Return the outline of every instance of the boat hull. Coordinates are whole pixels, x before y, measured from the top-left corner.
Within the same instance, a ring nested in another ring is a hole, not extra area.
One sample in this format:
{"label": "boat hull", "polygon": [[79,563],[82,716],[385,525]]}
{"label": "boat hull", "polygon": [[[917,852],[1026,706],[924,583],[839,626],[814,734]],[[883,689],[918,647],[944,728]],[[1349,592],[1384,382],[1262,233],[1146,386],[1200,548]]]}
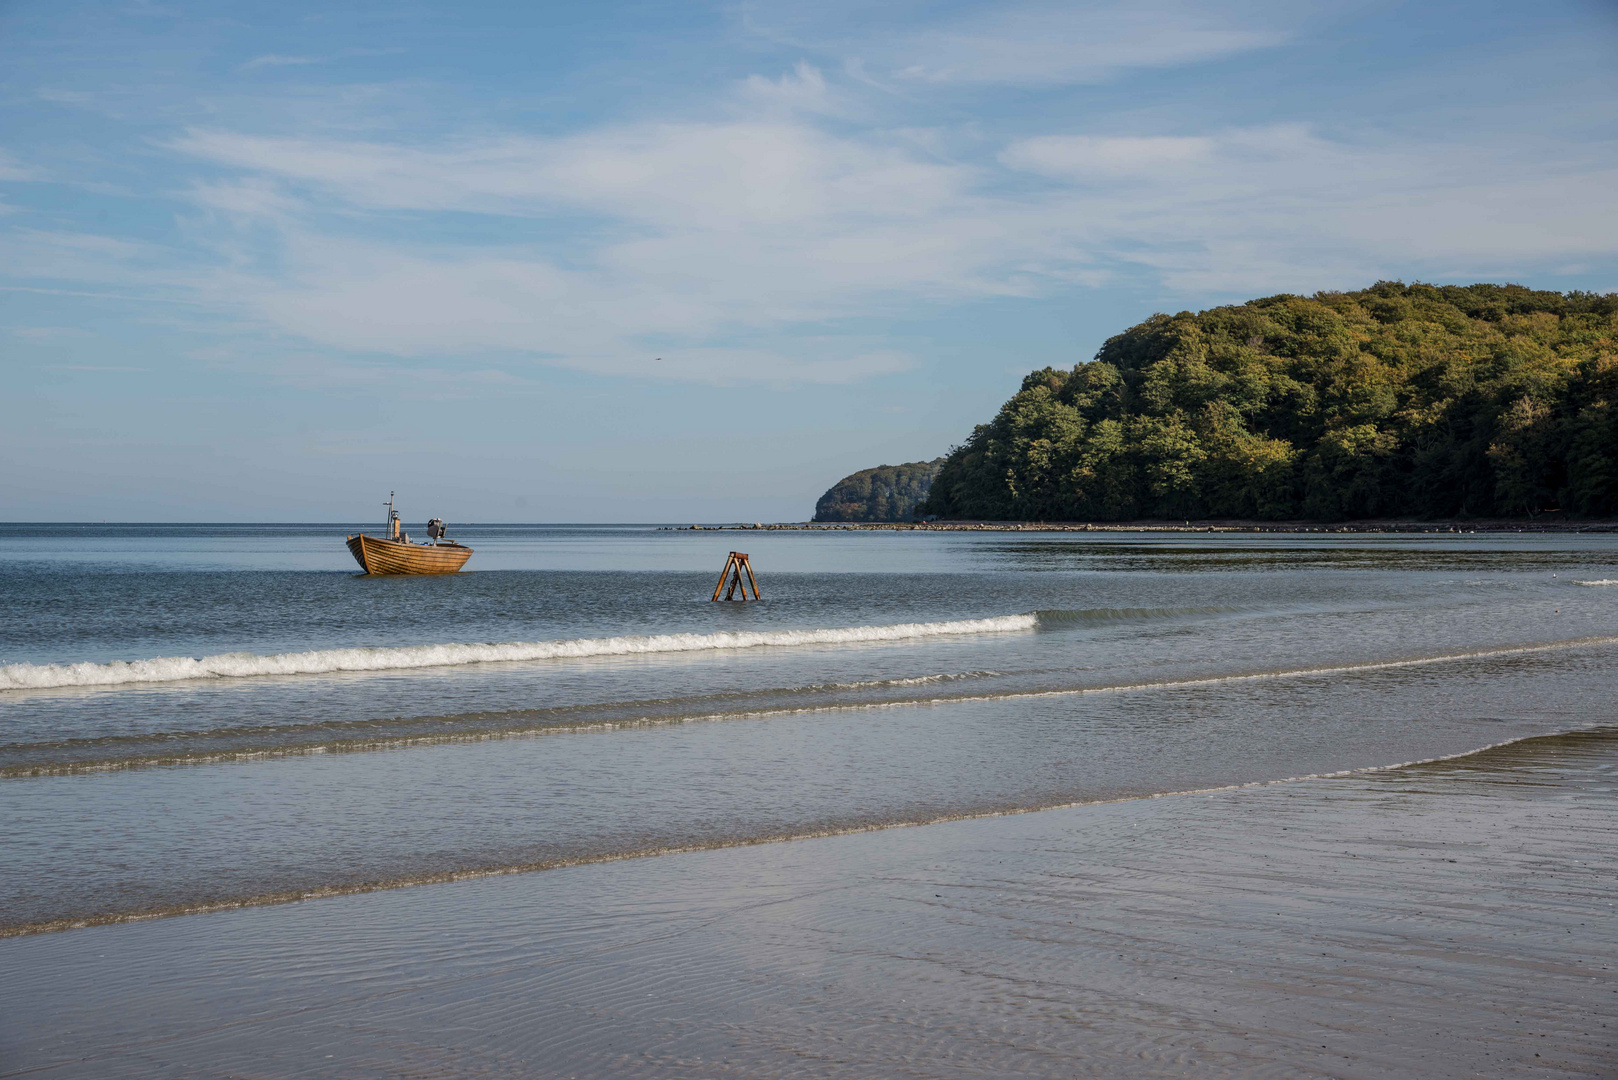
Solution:
{"label": "boat hull", "polygon": [[360,535],[347,537],[347,546],[367,575],[422,575],[457,573],[473,553],[473,549],[456,544],[421,545]]}

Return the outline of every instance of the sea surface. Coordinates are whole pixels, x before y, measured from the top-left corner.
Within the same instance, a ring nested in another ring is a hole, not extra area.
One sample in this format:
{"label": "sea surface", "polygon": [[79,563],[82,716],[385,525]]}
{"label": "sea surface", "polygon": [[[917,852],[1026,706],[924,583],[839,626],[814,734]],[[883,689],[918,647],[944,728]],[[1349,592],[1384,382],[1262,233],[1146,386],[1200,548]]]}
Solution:
{"label": "sea surface", "polygon": [[[1351,535],[713,532],[641,526],[466,526],[452,531],[477,554],[455,577],[361,577],[342,541],[362,525],[19,525],[0,534],[0,934],[591,862],[1205,789],[1437,759],[1532,736],[1613,726],[1618,635],[1618,538],[1610,534]],[[764,599],[745,603],[708,600],[728,551],[750,553]]]}

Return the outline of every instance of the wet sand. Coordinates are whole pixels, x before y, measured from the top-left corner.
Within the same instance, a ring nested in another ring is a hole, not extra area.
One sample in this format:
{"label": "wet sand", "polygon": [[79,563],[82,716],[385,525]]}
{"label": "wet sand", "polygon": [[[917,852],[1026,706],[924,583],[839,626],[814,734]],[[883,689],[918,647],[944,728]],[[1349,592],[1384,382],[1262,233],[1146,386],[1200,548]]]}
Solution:
{"label": "wet sand", "polygon": [[1618,732],[1533,740],[1451,761],[1386,771],[643,859],[0,941],[0,1076],[816,1076],[1613,1076],[1618,1062]]}

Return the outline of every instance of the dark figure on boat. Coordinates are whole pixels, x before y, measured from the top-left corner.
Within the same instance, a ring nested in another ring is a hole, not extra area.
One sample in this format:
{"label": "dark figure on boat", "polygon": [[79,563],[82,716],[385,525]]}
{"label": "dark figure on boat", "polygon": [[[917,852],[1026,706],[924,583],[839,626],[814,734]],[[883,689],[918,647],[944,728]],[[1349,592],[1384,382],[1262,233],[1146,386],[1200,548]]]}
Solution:
{"label": "dark figure on boat", "polygon": [[425,544],[411,544],[408,533],[402,531],[400,516],[393,506],[393,493],[390,493],[385,537],[373,537],[362,534],[347,537],[348,548],[368,575],[445,574],[458,572],[472,554],[473,550],[447,538],[447,527],[441,518],[432,518],[426,528],[432,542]]}

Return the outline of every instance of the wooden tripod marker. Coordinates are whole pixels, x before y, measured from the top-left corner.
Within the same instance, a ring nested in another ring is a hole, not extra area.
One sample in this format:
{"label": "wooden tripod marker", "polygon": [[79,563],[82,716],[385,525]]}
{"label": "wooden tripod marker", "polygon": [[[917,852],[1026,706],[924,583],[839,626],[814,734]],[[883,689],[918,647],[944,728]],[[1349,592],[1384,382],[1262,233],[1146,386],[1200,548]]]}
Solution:
{"label": "wooden tripod marker", "polygon": [[712,601],[718,601],[729,577],[729,589],[725,593],[725,600],[733,600],[739,586],[741,592],[741,600],[747,600],[747,583],[742,576],[744,569],[752,587],[754,600],[760,599],[757,583],[747,554],[732,551],[722,572],[713,594]]}

